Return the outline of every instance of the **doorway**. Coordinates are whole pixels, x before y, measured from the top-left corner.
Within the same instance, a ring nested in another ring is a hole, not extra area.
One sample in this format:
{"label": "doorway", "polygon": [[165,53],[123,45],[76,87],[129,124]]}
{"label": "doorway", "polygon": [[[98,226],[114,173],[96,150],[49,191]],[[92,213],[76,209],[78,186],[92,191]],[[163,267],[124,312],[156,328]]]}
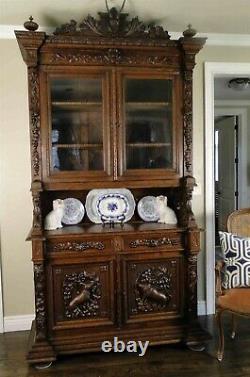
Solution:
{"label": "doorway", "polygon": [[238,208],[239,195],[238,186],[238,166],[239,162],[238,153],[238,134],[239,116],[226,115],[222,116],[215,116],[214,125],[214,175],[215,179],[214,183],[215,199],[215,243],[216,249],[219,245],[219,231],[227,231],[227,224],[226,226],[228,215]]}
{"label": "doorway", "polygon": [[[214,185],[215,179],[214,152],[214,117],[215,113],[214,86],[215,78],[219,76],[228,76],[228,78],[233,75],[237,77],[241,76],[250,77],[250,63],[205,63],[205,146],[206,144],[205,153],[205,226],[206,230],[205,235],[206,263],[206,314],[213,314],[215,310],[215,277],[214,273],[215,259],[215,189]],[[229,106],[227,106],[227,113],[220,115],[239,115],[239,121],[247,125],[247,110],[242,107],[236,109],[238,104],[227,101]],[[238,175],[240,179],[239,191],[243,192],[246,186],[247,188],[246,175],[240,170],[245,168],[243,164],[239,169]],[[239,146],[247,142],[246,133],[244,136],[244,127],[242,127],[242,133],[239,129]],[[246,148],[238,148],[241,154],[242,162],[247,161]],[[247,199],[246,195],[241,198],[239,193],[239,207],[244,207]],[[220,104],[222,108],[225,104],[225,101]],[[248,107],[250,104],[248,99],[248,101]]]}

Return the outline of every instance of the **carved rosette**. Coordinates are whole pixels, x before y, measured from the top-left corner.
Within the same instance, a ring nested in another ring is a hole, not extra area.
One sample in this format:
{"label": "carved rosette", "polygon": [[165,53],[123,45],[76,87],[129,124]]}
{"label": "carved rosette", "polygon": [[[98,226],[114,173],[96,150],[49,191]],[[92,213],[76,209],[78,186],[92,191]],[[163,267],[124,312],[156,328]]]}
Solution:
{"label": "carved rosette", "polygon": [[62,251],[82,252],[90,249],[103,250],[105,247],[103,243],[98,241],[98,242],[87,241],[85,242],[73,242],[67,241],[69,242],[62,242],[50,245],[50,249],[53,251],[59,252]]}
{"label": "carved rosette", "polygon": [[187,174],[192,174],[192,70],[187,70],[184,74],[184,157],[185,169]]}
{"label": "carved rosette", "polygon": [[135,290],[137,309],[138,312],[149,312],[163,310],[167,307],[171,299],[171,275],[169,271],[166,267],[159,267],[155,268],[149,268],[140,273],[136,281]]}
{"label": "carved rosette", "polygon": [[69,319],[74,319],[94,317],[98,315],[100,309],[101,289],[101,284],[98,276],[94,273],[89,273],[85,271],[78,273],[66,274],[63,283],[63,295],[65,311],[65,317]]}
{"label": "carved rosette", "polygon": [[43,264],[34,264],[34,276],[35,296],[35,300],[36,320],[35,318],[36,324],[36,337],[38,340],[43,339],[46,337],[46,309],[45,286],[45,273]]}
{"label": "carved rosette", "polygon": [[189,254],[187,258],[188,268],[187,272],[188,274],[188,288],[189,292],[188,301],[188,311],[191,316],[197,316],[197,254]]}
{"label": "carved rosette", "polygon": [[39,152],[40,144],[40,112],[39,77],[38,73],[37,68],[31,67],[28,70],[29,94],[30,102],[29,106],[30,116],[30,122],[31,144],[32,168],[33,180],[39,180],[40,176],[40,150]]}

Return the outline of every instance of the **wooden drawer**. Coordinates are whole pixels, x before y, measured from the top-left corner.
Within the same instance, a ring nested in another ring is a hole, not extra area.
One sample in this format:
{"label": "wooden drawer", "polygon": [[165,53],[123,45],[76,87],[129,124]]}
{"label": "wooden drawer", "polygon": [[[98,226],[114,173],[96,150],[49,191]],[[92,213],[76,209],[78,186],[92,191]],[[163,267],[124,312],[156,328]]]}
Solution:
{"label": "wooden drawer", "polygon": [[184,243],[182,239],[182,233],[172,233],[164,234],[146,234],[136,235],[131,237],[127,237],[124,240],[124,249],[129,250],[138,249],[136,250],[148,249],[152,250],[153,249],[175,250],[184,249]]}

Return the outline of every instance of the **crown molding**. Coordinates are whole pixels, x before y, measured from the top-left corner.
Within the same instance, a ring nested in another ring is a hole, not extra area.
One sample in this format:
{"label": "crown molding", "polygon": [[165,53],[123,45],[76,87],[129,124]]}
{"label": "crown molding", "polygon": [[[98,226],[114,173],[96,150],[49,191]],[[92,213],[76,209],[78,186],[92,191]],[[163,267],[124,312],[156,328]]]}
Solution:
{"label": "crown molding", "polygon": [[[250,47],[250,34],[235,34],[213,33],[198,33],[196,37],[207,38],[206,45],[209,46],[224,46],[245,47]],[[25,30],[23,25],[6,25],[0,24],[0,39],[15,39],[14,30]],[[55,29],[54,27],[39,27],[39,31],[43,31],[49,34],[53,33]],[[171,39],[179,39],[183,34],[179,32],[169,32]]]}

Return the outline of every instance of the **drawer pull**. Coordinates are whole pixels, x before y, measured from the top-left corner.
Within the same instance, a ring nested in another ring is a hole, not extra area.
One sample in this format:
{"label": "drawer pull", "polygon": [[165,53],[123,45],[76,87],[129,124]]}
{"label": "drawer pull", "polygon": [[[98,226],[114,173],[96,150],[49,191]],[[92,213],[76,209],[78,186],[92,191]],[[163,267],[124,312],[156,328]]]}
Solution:
{"label": "drawer pull", "polygon": [[71,242],[67,241],[69,242],[62,242],[54,244],[51,244],[50,248],[51,246],[52,251],[75,251],[80,252],[85,251],[91,249],[103,250],[105,247],[103,243],[98,241],[99,242]]}
{"label": "drawer pull", "polygon": [[172,246],[178,242],[175,240],[171,240],[170,238],[162,237],[164,238],[154,239],[140,239],[133,241],[131,241],[129,245],[131,248],[135,248],[143,246],[152,247],[158,247],[164,245],[170,245]]}

